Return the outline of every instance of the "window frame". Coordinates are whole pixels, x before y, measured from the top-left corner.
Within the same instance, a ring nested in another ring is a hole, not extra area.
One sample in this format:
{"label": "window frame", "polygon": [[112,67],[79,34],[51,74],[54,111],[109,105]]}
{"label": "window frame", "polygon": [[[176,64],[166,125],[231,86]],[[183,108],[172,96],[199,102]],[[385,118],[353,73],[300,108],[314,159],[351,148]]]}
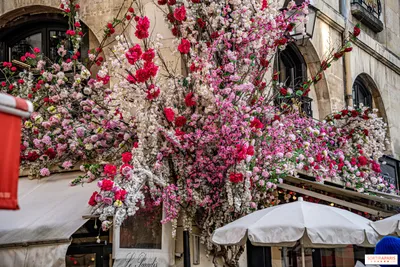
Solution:
{"label": "window frame", "polygon": [[352,88],[353,106],[355,107],[359,107],[361,102],[360,101],[360,95],[362,95],[363,99],[366,99],[365,103],[362,103],[363,105],[364,106],[372,108],[373,106],[373,101],[372,94],[360,77],[357,77],[353,84]]}
{"label": "window frame", "polygon": [[[133,258],[137,259],[144,256],[148,257],[148,259],[153,258],[157,258],[157,263],[161,266],[169,266],[175,264],[175,241],[172,237],[172,226],[170,222],[162,225],[161,249],[150,249],[128,248],[120,248],[120,227],[116,225],[114,221],[113,228],[113,249],[112,258],[115,260],[125,260],[126,266],[139,262]],[[162,218],[165,219],[165,212],[163,208],[163,213]]]}
{"label": "window frame", "polygon": [[[5,25],[0,34],[0,45],[3,49],[3,51],[0,50],[0,62],[5,61],[10,61],[11,57],[9,49],[19,41],[36,33],[42,33],[42,51],[47,58],[50,53],[50,31],[67,31],[69,27],[67,19],[62,14],[54,13],[41,13],[43,14],[31,15],[25,15]],[[81,48],[82,59],[86,58],[89,48],[89,29],[86,25],[82,23],[82,29],[85,34],[83,37],[83,44]]]}

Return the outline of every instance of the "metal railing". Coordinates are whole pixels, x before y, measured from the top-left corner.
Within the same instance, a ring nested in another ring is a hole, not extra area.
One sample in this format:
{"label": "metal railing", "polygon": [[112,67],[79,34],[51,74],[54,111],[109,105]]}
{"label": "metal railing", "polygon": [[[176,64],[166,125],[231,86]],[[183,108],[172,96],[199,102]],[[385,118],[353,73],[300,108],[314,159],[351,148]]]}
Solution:
{"label": "metal railing", "polygon": [[352,0],[351,4],[357,4],[361,6],[368,12],[372,14],[379,19],[382,12],[382,8],[381,1],[379,0]]}

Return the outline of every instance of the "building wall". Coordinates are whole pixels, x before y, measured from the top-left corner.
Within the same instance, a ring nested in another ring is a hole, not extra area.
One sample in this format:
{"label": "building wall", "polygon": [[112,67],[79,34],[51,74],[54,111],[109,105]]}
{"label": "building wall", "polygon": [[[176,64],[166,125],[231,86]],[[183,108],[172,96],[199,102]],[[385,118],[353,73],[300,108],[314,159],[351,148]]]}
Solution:
{"label": "building wall", "polygon": [[[346,79],[352,79],[348,84],[352,84],[360,73],[369,79],[377,104],[387,121],[390,127],[391,150],[396,156],[400,155],[400,121],[398,117],[400,111],[400,0],[382,1],[383,9],[381,19],[384,24],[384,30],[379,33],[375,33],[362,24],[362,33],[359,39],[355,44],[353,52],[349,54],[350,58],[350,68],[344,71],[344,62],[339,59],[325,74],[322,81],[315,86],[311,95],[314,99],[313,108],[318,110],[313,115],[318,119],[322,119],[331,112],[338,111],[346,106],[345,91]],[[350,14],[350,0],[345,0],[348,18],[348,22],[341,14],[339,0],[311,0],[312,4],[320,10],[316,24],[313,38],[303,46],[299,47],[307,63],[309,75],[313,75],[318,69],[323,58],[342,41],[342,35],[346,30],[351,30],[358,21]],[[117,14],[123,0],[80,0],[82,20],[91,30],[90,37],[91,46],[95,47],[102,38],[102,27]],[[8,22],[24,14],[36,14],[50,12],[56,12],[59,5],[59,0],[0,0],[0,29]],[[168,63],[172,65],[178,60],[178,56],[171,47],[171,34],[163,20],[161,12],[155,8],[151,1],[147,0],[145,9],[154,26],[154,33],[161,33],[164,37],[164,44],[163,53],[167,58]],[[212,259],[206,257],[204,247],[201,250],[200,267],[212,266]],[[182,260],[177,257],[175,266],[183,266]],[[182,240],[179,234],[176,243],[177,251]],[[245,252],[241,260],[241,266],[246,266]],[[130,28],[126,34],[133,37],[133,32]]]}

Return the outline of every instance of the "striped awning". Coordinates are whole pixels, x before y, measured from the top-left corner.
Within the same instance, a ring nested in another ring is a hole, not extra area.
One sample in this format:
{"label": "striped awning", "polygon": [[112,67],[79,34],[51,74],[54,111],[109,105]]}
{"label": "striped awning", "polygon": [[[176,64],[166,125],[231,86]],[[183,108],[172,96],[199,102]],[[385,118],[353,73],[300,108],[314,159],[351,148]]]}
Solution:
{"label": "striped awning", "polygon": [[4,93],[0,93],[0,112],[1,112],[17,116],[22,117],[28,118],[33,111],[33,104],[28,100],[27,100],[9,95]]}

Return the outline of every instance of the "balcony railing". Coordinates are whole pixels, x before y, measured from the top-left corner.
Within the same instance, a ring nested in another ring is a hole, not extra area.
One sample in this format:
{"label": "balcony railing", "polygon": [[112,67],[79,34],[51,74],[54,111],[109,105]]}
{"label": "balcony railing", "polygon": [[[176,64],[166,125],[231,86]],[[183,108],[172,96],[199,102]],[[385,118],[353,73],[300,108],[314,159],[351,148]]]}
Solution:
{"label": "balcony railing", "polygon": [[383,24],[380,19],[382,11],[382,5],[380,0],[351,0],[351,11],[353,16],[359,20],[364,24],[375,32],[379,32],[383,30]]}

